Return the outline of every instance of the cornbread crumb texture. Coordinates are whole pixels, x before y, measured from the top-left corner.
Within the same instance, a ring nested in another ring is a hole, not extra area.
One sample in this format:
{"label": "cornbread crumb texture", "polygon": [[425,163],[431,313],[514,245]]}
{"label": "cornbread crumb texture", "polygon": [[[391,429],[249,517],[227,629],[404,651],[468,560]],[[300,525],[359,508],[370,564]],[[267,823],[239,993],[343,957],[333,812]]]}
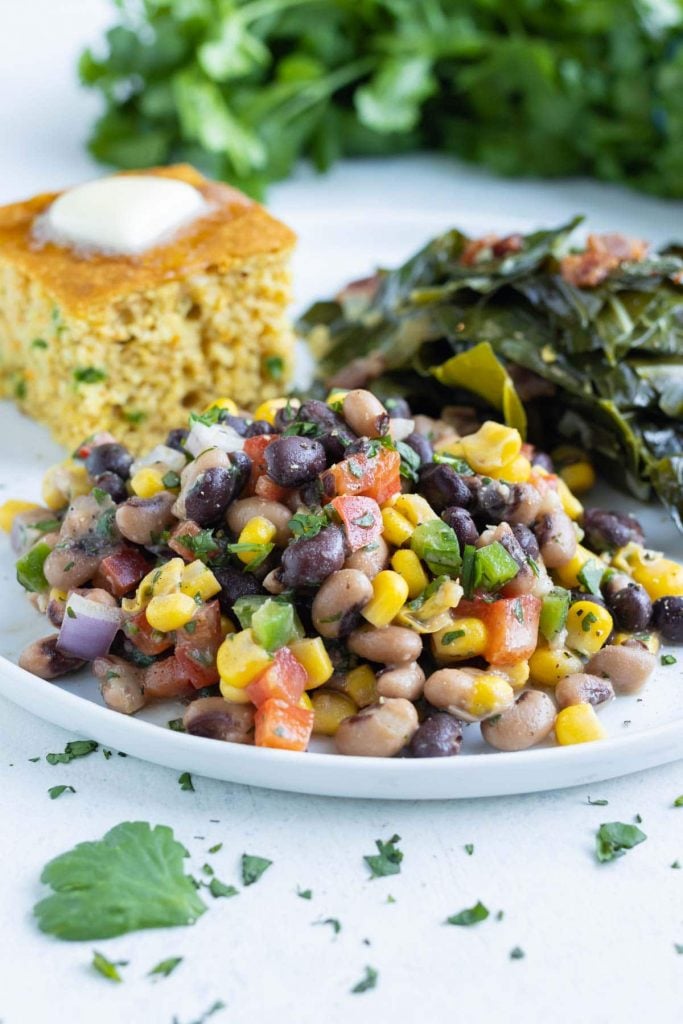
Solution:
{"label": "cornbread crumb texture", "polygon": [[291,285],[288,262],[295,235],[258,206],[227,187],[207,182],[192,169],[184,167],[155,170],[198,185],[215,208],[210,216],[166,246],[134,258],[98,255],[87,257],[53,245],[34,249],[26,220],[28,207],[44,208],[53,197],[43,197],[0,210],[0,380],[4,394],[14,398],[25,412],[48,426],[58,440],[71,448],[95,430],[108,430],[135,451],[149,446],[150,438],[186,422],[188,410],[202,408],[218,394],[232,395],[243,408],[281,393],[291,370],[293,338],[285,316]]}

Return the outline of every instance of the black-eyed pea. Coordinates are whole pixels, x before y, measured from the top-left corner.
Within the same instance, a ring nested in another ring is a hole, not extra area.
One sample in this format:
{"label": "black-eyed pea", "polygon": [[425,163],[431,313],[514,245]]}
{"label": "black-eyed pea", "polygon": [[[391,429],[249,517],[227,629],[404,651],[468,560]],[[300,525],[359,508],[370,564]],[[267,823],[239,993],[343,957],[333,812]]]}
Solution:
{"label": "black-eyed pea", "polygon": [[543,742],[550,734],[554,726],[556,715],[556,709],[550,697],[539,690],[525,690],[517,698],[514,704],[499,714],[481,722],[481,732],[487,743],[501,751],[521,751]]}
{"label": "black-eyed pea", "polygon": [[345,559],[344,569],[355,569],[361,571],[371,580],[389,565],[390,556],[389,547],[383,538],[379,537],[375,542],[354,552]]}
{"label": "black-eyed pea", "polygon": [[362,710],[341,722],[335,736],[336,749],[342,754],[356,756],[379,757],[392,757],[399,753],[411,740],[419,725],[417,712],[411,701],[400,698],[387,698]]}
{"label": "black-eyed pea", "polygon": [[317,632],[322,636],[328,638],[335,638],[347,636],[359,623],[361,609],[373,598],[373,587],[367,576],[359,570],[349,569],[341,569],[328,577],[322,584],[317,592],[312,605],[312,622]]}
{"label": "black-eyed pea", "polygon": [[586,666],[587,672],[610,680],[617,694],[633,694],[640,690],[654,670],[656,663],[656,657],[641,645],[637,643],[632,646],[623,644],[606,646],[591,657]]}
{"label": "black-eyed pea", "polygon": [[392,666],[403,665],[417,660],[422,652],[422,640],[419,634],[410,629],[400,626],[390,625],[380,628],[367,625],[353,630],[348,637],[347,644],[351,652],[369,661]]}
{"label": "black-eyed pea", "polygon": [[432,673],[425,682],[424,695],[432,706],[445,710],[465,721],[479,721],[502,712],[514,702],[514,691],[507,679],[497,673],[473,668],[462,669],[444,668]]}
{"label": "black-eyed pea", "polygon": [[287,506],[279,502],[254,496],[233,501],[228,508],[226,515],[226,521],[231,531],[238,537],[250,520],[257,517],[266,518],[275,528],[276,532],[274,540],[277,547],[285,547],[292,535],[288,525],[293,515]]}
{"label": "black-eyed pea", "polygon": [[390,419],[389,414],[380,401],[371,392],[364,389],[353,389],[345,395],[342,408],[344,418],[353,431],[362,437],[377,438],[387,434],[390,426]]}
{"label": "black-eyed pea", "polygon": [[377,675],[377,691],[380,697],[391,698],[403,698],[413,701],[417,700],[423,692],[425,680],[425,673],[417,661],[406,664],[388,668]]}
{"label": "black-eyed pea", "polygon": [[562,679],[555,688],[555,695],[559,709],[582,703],[588,703],[598,708],[615,697],[614,688],[609,678],[582,672],[570,675]]}

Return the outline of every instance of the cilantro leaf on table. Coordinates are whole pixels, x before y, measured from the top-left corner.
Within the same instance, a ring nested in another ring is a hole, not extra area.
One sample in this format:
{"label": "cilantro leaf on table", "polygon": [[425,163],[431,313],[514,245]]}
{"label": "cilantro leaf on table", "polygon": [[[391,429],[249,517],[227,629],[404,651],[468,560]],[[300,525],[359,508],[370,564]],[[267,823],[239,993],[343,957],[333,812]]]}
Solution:
{"label": "cilantro leaf on table", "polygon": [[93,951],[92,967],[109,980],[119,983],[123,981],[118,968],[123,966],[127,966],[128,961],[122,961],[112,962],[103,954],[97,951]]}
{"label": "cilantro leaf on table", "polygon": [[297,888],[297,897],[307,900],[311,900],[313,895],[312,889],[303,889]]}
{"label": "cilantro leaf on table", "polygon": [[360,994],[373,989],[376,987],[378,979],[378,971],[370,966],[366,966],[364,977],[353,986],[351,990],[351,994]]}
{"label": "cilantro leaf on table", "polygon": [[483,921],[489,917],[489,911],[480,900],[473,907],[464,909],[457,913],[448,917],[445,923],[457,926],[470,926]]}
{"label": "cilantro leaf on table", "polygon": [[90,740],[76,740],[67,742],[64,752],[60,753],[47,753],[46,760],[50,765],[67,764],[78,758],[86,756],[97,750],[99,746],[97,742]]}
{"label": "cilantro leaf on table", "polygon": [[183,772],[178,778],[178,783],[182,791],[188,791],[195,792],[191,774],[188,772]]}
{"label": "cilantro leaf on table", "polygon": [[48,793],[51,800],[55,800],[65,793],[69,792],[75,795],[76,791],[72,785],[58,785],[49,788]]}
{"label": "cilantro leaf on table", "polygon": [[156,965],[148,972],[148,976],[159,976],[165,978],[169,976],[180,964],[184,958],[180,956],[164,959]]}
{"label": "cilantro leaf on table", "polygon": [[363,856],[370,869],[372,878],[383,877],[400,873],[404,854],[396,845],[400,840],[400,836],[395,835],[385,842],[379,839],[375,841],[379,854]]}
{"label": "cilantro leaf on table", "polygon": [[48,863],[42,872],[41,881],[53,888],[54,892],[35,905],[34,912],[41,930],[64,940],[104,939],[141,929],[192,924],[207,910],[192,881],[184,872],[185,849],[175,838],[170,827],[137,821],[117,824],[100,840],[81,843]]}
{"label": "cilantro leaf on table", "polygon": [[236,887],[224,883],[217,878],[213,877],[207,887],[214,898],[219,898],[223,897],[228,898],[238,895],[238,891]]}
{"label": "cilantro leaf on table", "polygon": [[243,884],[247,886],[251,885],[258,881],[267,869],[272,865],[272,861],[255,855],[242,854],[241,864]]}
{"label": "cilantro leaf on table", "polygon": [[602,823],[596,835],[596,854],[598,861],[602,863],[609,862],[623,855],[629,850],[645,841],[647,837],[637,826],[620,822]]}

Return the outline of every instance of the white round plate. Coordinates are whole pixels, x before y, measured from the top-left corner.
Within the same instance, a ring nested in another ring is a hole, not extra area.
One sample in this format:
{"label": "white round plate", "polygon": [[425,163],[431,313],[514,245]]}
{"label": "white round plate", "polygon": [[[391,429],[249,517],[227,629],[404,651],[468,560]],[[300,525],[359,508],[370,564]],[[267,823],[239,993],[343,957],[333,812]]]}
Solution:
{"label": "white round plate", "polygon": [[[314,741],[309,753],[294,753],[221,743],[176,732],[166,726],[182,709],[172,703],[148,708],[131,719],[104,708],[94,678],[85,671],[67,681],[47,683],[18,668],[16,662],[24,644],[51,631],[48,622],[29,605],[14,577],[14,560],[6,539],[0,542],[0,693],[40,717],[72,732],[161,765],[223,780],[283,790],[333,796],[409,799],[433,799],[504,795],[586,784],[676,760],[683,755],[683,655],[674,666],[660,667],[639,696],[616,700],[600,714],[611,737],[604,741],[566,748],[548,746],[510,755],[486,748],[475,725],[467,729],[462,754],[457,758],[420,760],[351,758],[334,755],[322,741]],[[395,265],[438,231],[455,223],[471,232],[526,229],[531,225],[513,217],[491,224],[484,216],[452,211],[354,209],[327,215],[304,209],[289,212],[288,218],[301,237],[294,268],[299,309],[351,278],[363,276],[379,264]],[[20,415],[9,402],[0,402],[0,500],[15,496],[38,501],[43,470],[64,455],[43,429]],[[592,495],[592,503],[635,512],[644,524],[649,544],[683,560],[683,541],[659,506],[645,506],[605,488]]]}

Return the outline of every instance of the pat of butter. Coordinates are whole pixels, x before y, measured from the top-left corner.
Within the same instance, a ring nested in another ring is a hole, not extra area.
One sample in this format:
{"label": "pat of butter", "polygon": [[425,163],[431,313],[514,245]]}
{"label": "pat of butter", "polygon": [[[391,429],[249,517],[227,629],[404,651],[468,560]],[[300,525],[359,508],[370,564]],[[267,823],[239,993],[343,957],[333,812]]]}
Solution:
{"label": "pat of butter", "polygon": [[53,202],[42,221],[39,232],[43,239],[115,253],[137,254],[162,242],[183,226],[207,212],[207,204],[198,190],[183,181],[151,175],[124,175],[108,177],[80,185],[64,193]]}

